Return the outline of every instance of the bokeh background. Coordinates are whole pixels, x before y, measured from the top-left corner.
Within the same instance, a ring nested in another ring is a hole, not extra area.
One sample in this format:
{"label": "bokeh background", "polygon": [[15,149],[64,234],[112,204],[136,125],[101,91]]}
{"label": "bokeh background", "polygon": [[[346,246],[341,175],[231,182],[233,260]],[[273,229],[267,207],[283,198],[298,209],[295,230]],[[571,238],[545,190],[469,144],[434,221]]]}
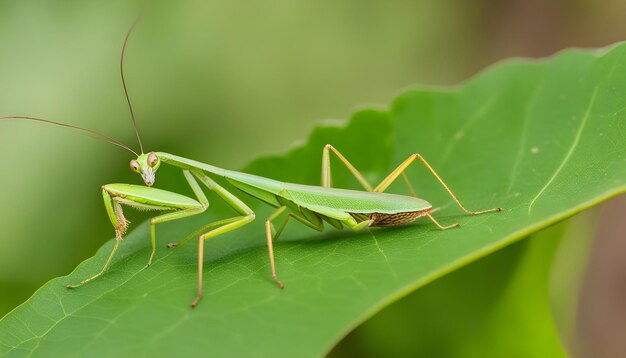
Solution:
{"label": "bokeh background", "polygon": [[[626,3],[622,0],[408,0],[282,1],[255,2],[180,0],[175,2],[3,0],[0,4],[0,115],[35,115],[100,130],[137,147],[119,76],[119,55],[125,33],[139,11],[145,15],[129,42],[125,66],[127,83],[146,149],[165,151],[235,169],[261,154],[286,150],[309,132],[316,122],[346,118],[357,108],[365,106],[385,107],[402,89],[414,84],[437,86],[457,84],[498,60],[514,56],[543,57],[567,47],[599,47],[626,39]],[[129,153],[60,128],[19,121],[1,121],[0,132],[0,317],[20,303],[50,278],[66,274],[114,235],[101,202],[100,185],[115,182],[139,183],[139,178],[128,170]],[[588,307],[616,304],[615,296],[597,294],[613,284],[588,278],[612,276],[601,271],[603,259],[594,258],[596,271],[589,271],[582,302]],[[616,229],[596,232],[595,257],[603,257],[601,251],[620,252],[608,238],[621,234]],[[583,311],[582,335],[594,338],[595,326],[607,327],[607,321],[597,322],[598,311]],[[170,172],[159,176],[159,186],[176,185],[180,173]],[[613,201],[610,213],[624,213],[624,201]],[[606,270],[617,280],[624,279],[625,268],[621,264],[621,277],[611,265]],[[606,335],[598,333],[599,349],[614,349],[603,340]],[[616,326],[611,332],[625,336],[626,326]],[[140,222],[145,214],[130,214],[131,221]],[[605,215],[595,215],[596,227],[599,223]]]}

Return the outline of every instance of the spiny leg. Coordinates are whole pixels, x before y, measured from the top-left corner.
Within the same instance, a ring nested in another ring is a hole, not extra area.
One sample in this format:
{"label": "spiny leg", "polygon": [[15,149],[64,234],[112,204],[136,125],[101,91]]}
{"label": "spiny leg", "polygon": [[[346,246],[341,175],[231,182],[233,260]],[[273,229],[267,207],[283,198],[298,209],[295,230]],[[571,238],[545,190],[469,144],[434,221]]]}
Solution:
{"label": "spiny leg", "polygon": [[128,223],[123,214],[123,212],[120,204],[113,201],[111,197],[107,191],[103,189],[102,193],[106,211],[116,231],[116,241],[108,258],[100,272],[93,276],[82,281],[78,284],[74,285],[69,284],[65,287],[72,289],[78,287],[100,276],[106,271],[114,256],[122,239],[122,235],[126,230]]}
{"label": "spiny leg", "polygon": [[399,175],[401,175],[416,158],[420,160],[442,185],[461,209],[468,214],[475,215],[502,210],[502,208],[495,208],[479,211],[469,211],[464,207],[445,183],[442,179],[429,164],[419,153],[413,154],[401,164],[380,183],[374,190],[374,192],[384,192]]}
{"label": "spiny leg", "polygon": [[[123,214],[122,204],[142,208],[146,208],[160,210],[177,210],[177,211],[158,216],[151,219],[151,233],[152,251],[150,258],[146,267],[150,266],[155,254],[156,246],[156,240],[155,225],[158,223],[182,218],[198,214],[206,210],[208,206],[208,202],[197,183],[188,171],[184,171],[185,176],[189,182],[200,203],[196,206],[183,209],[176,207],[153,205],[131,200],[114,192],[109,192],[108,186],[103,186],[102,193],[106,210],[111,222],[115,228],[116,234],[116,242],[109,257],[101,271],[97,274],[83,281],[77,285],[67,285],[68,289],[80,286],[98,277],[104,273],[109,265],[121,241],[128,224]],[[167,203],[161,203],[161,205],[167,205]]]}

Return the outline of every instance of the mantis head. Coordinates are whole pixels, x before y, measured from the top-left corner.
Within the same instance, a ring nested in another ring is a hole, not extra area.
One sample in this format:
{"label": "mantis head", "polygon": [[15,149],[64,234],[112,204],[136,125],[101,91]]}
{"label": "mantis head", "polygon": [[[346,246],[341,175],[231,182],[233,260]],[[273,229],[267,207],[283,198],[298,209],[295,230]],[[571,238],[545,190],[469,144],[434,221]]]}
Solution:
{"label": "mantis head", "polygon": [[150,152],[146,154],[142,154],[136,159],[131,160],[130,164],[131,170],[137,173],[141,174],[144,181],[147,186],[152,186],[155,181],[155,174],[158,169],[160,165],[160,160],[154,152]]}

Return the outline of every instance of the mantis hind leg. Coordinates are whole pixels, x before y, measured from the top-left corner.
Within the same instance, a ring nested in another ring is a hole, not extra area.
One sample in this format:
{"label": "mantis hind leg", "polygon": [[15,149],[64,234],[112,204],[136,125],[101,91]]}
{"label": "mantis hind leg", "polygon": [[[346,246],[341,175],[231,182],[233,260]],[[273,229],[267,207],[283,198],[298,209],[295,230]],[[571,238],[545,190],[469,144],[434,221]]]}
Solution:
{"label": "mantis hind leg", "polygon": [[[366,190],[371,192],[376,190],[371,185],[357,169],[334,147],[330,144],[328,144],[323,148],[322,163],[322,187],[332,187],[332,179],[330,157],[330,152],[332,151],[350,171]],[[412,196],[416,196],[415,192],[412,187],[405,173],[402,172],[403,179]]]}
{"label": "mantis hind leg", "polygon": [[156,250],[156,224],[199,214],[205,211],[209,205],[208,201],[195,180],[189,171],[185,170],[183,172],[199,202],[196,206],[183,209],[167,206],[167,203],[161,203],[165,206],[147,206],[141,203],[129,200],[110,192],[103,185],[102,192],[105,208],[116,233],[116,242],[102,270],[97,274],[83,281],[76,285],[67,285],[68,289],[78,287],[98,277],[104,273],[110,264],[128,226],[128,222],[125,218],[123,213],[122,204],[132,206],[139,208],[147,208],[161,210],[176,210],[176,211],[157,216],[151,219],[150,227],[152,250],[149,260],[146,267],[150,266],[154,257]]}
{"label": "mantis hind leg", "polygon": [[437,220],[435,220],[433,216],[429,214],[426,214],[426,215],[439,229],[443,230],[447,230],[453,228],[461,226],[459,225],[461,224],[457,223],[450,225],[446,226],[442,226]]}
{"label": "mantis hind leg", "polygon": [[374,188],[373,192],[384,192],[395,180],[398,176],[403,175],[406,183],[410,185],[405,175],[405,171],[415,159],[419,159],[443,186],[452,198],[462,210],[468,214],[475,215],[502,210],[502,208],[495,208],[479,211],[470,211],[463,206],[448,186],[438,174],[420,154],[414,153],[386,177],[378,186]]}
{"label": "mantis hind leg", "polygon": [[332,187],[332,181],[330,157],[330,150],[334,153],[350,171],[364,188],[368,191],[372,191],[374,189],[371,185],[357,169],[335,148],[330,144],[326,144],[323,150],[322,161],[322,187]]}

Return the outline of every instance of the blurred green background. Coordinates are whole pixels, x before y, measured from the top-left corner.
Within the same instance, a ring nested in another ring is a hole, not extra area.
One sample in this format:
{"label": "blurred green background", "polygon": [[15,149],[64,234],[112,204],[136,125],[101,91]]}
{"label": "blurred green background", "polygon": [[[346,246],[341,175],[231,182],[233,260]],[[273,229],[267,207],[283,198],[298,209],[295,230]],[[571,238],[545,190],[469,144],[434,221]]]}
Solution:
{"label": "blurred green background", "polygon": [[[29,115],[58,120],[102,131],[136,147],[132,126],[119,76],[119,56],[124,36],[136,15],[143,10],[144,18],[129,41],[125,66],[127,83],[146,149],[165,151],[235,169],[261,154],[286,150],[306,134],[318,121],[347,118],[358,106],[386,106],[399,91],[412,84],[443,85],[457,84],[497,60],[513,56],[544,56],[569,46],[603,46],[626,38],[626,3],[622,0],[539,0],[307,1],[277,1],[259,2],[186,0],[176,1],[43,1],[5,0],[0,3],[0,115]],[[139,183],[139,177],[128,170],[129,153],[59,128],[20,121],[0,122],[0,150],[3,160],[0,178],[0,316],[28,298],[34,290],[52,277],[65,275],[114,235],[101,202],[100,185],[116,182]],[[157,186],[176,186],[180,173],[162,171]],[[139,223],[145,214],[130,214],[130,220]]]}

